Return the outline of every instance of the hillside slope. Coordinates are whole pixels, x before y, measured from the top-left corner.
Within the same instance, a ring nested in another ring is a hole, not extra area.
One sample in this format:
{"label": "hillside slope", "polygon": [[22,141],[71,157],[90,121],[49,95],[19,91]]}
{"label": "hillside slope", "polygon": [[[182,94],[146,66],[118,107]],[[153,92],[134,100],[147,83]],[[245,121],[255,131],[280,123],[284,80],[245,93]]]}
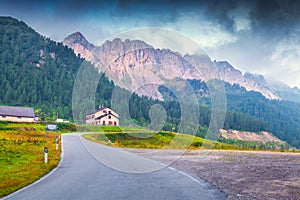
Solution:
{"label": "hillside slope", "polygon": [[[41,119],[59,116],[61,118],[72,119],[72,92],[77,72],[84,60],[76,56],[73,51],[61,43],[55,42],[41,35],[21,21],[10,17],[0,17],[0,85],[1,91],[6,91],[0,93],[0,105],[30,106],[34,107],[39,114]],[[101,76],[100,82],[104,88],[112,86],[105,76]],[[105,102],[104,97],[100,99]]]}

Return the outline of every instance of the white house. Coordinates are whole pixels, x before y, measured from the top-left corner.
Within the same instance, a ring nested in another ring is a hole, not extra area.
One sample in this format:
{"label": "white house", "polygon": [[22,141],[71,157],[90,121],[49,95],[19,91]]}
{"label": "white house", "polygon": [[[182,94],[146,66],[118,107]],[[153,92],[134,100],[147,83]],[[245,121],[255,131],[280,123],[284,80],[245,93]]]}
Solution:
{"label": "white house", "polygon": [[19,122],[37,122],[38,120],[38,119],[35,114],[33,108],[25,107],[6,106],[0,106],[0,121],[4,121]]}
{"label": "white house", "polygon": [[92,113],[86,115],[86,124],[94,125],[98,125],[119,126],[119,114],[110,108],[106,107],[107,108],[102,108]]}

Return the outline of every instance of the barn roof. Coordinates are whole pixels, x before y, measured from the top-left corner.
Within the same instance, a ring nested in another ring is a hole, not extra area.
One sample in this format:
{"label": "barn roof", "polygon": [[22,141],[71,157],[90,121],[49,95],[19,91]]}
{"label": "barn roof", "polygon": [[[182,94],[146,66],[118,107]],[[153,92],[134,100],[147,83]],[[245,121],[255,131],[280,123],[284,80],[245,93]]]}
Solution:
{"label": "barn roof", "polygon": [[6,106],[0,106],[0,115],[8,116],[25,117],[35,117],[34,110],[33,108],[25,107]]}
{"label": "barn roof", "polygon": [[118,113],[109,107],[103,107],[93,112],[86,114],[87,115],[95,114],[96,113],[103,110],[108,109],[109,109],[115,112],[116,113]]}
{"label": "barn roof", "polygon": [[116,117],[118,120],[119,118],[119,117],[113,114],[106,114],[99,116],[96,118],[94,119],[100,119],[106,116],[110,115]]}

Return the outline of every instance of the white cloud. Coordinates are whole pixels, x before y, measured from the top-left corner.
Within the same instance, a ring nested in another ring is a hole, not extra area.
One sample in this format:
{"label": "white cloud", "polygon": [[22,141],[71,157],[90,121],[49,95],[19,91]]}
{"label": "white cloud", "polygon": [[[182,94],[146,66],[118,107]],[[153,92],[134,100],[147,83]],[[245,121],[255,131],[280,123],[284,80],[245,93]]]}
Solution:
{"label": "white cloud", "polygon": [[203,49],[217,48],[225,44],[235,42],[237,38],[230,33],[224,28],[219,24],[208,20],[203,18],[200,14],[192,13],[180,15],[175,22],[170,23],[166,25],[169,28],[174,29],[185,34],[198,43]]}
{"label": "white cloud", "polygon": [[239,32],[240,31],[250,30],[251,28],[251,24],[248,18],[242,17],[235,17],[234,19],[234,23],[235,31]]}
{"label": "white cloud", "polygon": [[287,68],[290,70],[295,70],[299,69],[300,65],[300,40],[299,35],[293,34],[279,42],[277,46],[270,59],[285,68]]}
{"label": "white cloud", "polygon": [[249,19],[249,15],[250,11],[249,8],[241,7],[238,8],[233,10],[228,13],[228,16],[233,19],[234,24],[233,25],[234,30],[237,32],[251,30],[251,23]]}
{"label": "white cloud", "polygon": [[[145,20],[139,19],[132,20],[127,18],[123,19],[123,23],[101,23],[101,28],[110,34],[110,37],[104,39],[111,39],[115,37],[120,37],[123,39],[138,39],[143,40],[157,48],[168,48],[183,54],[188,53],[198,53],[202,51],[201,48],[205,50],[218,48],[222,45],[235,42],[237,38],[234,36],[218,23],[213,22],[204,18],[201,14],[197,14],[195,12],[180,14],[173,22],[164,22],[160,23],[158,19],[157,23],[152,22],[148,19]],[[184,38],[185,42],[177,37]],[[111,22],[112,18],[107,21]],[[146,26],[150,26],[148,30]],[[152,24],[157,24],[156,27]],[[173,29],[174,33],[171,33]]]}
{"label": "white cloud", "polygon": [[278,43],[270,58],[270,61],[274,63],[275,67],[277,64],[277,70],[275,69],[274,73],[276,73],[287,83],[294,86],[300,86],[300,78],[299,80],[300,74],[300,40],[299,36],[300,34],[300,30],[298,30],[294,32],[295,33],[289,35]]}

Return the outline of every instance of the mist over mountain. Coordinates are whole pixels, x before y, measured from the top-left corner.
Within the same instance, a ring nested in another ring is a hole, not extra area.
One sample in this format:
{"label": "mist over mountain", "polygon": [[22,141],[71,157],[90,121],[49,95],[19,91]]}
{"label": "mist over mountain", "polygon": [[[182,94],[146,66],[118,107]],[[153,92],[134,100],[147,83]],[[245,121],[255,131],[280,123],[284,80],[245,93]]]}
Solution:
{"label": "mist over mountain", "polygon": [[237,84],[243,87],[248,91],[256,91],[260,93],[264,96],[269,99],[279,99],[279,98],[275,92],[270,88],[264,80],[264,77],[261,75],[256,75],[249,73],[249,72],[244,75],[240,71],[236,69],[227,62],[226,61],[223,61],[219,62],[214,62],[217,67],[221,77],[222,77],[222,80],[231,84]]}
{"label": "mist over mountain", "polygon": [[268,79],[268,84],[275,90],[277,95],[282,99],[289,101],[300,103],[300,89],[296,87],[291,88],[291,87],[286,84],[276,80],[270,79]]}

